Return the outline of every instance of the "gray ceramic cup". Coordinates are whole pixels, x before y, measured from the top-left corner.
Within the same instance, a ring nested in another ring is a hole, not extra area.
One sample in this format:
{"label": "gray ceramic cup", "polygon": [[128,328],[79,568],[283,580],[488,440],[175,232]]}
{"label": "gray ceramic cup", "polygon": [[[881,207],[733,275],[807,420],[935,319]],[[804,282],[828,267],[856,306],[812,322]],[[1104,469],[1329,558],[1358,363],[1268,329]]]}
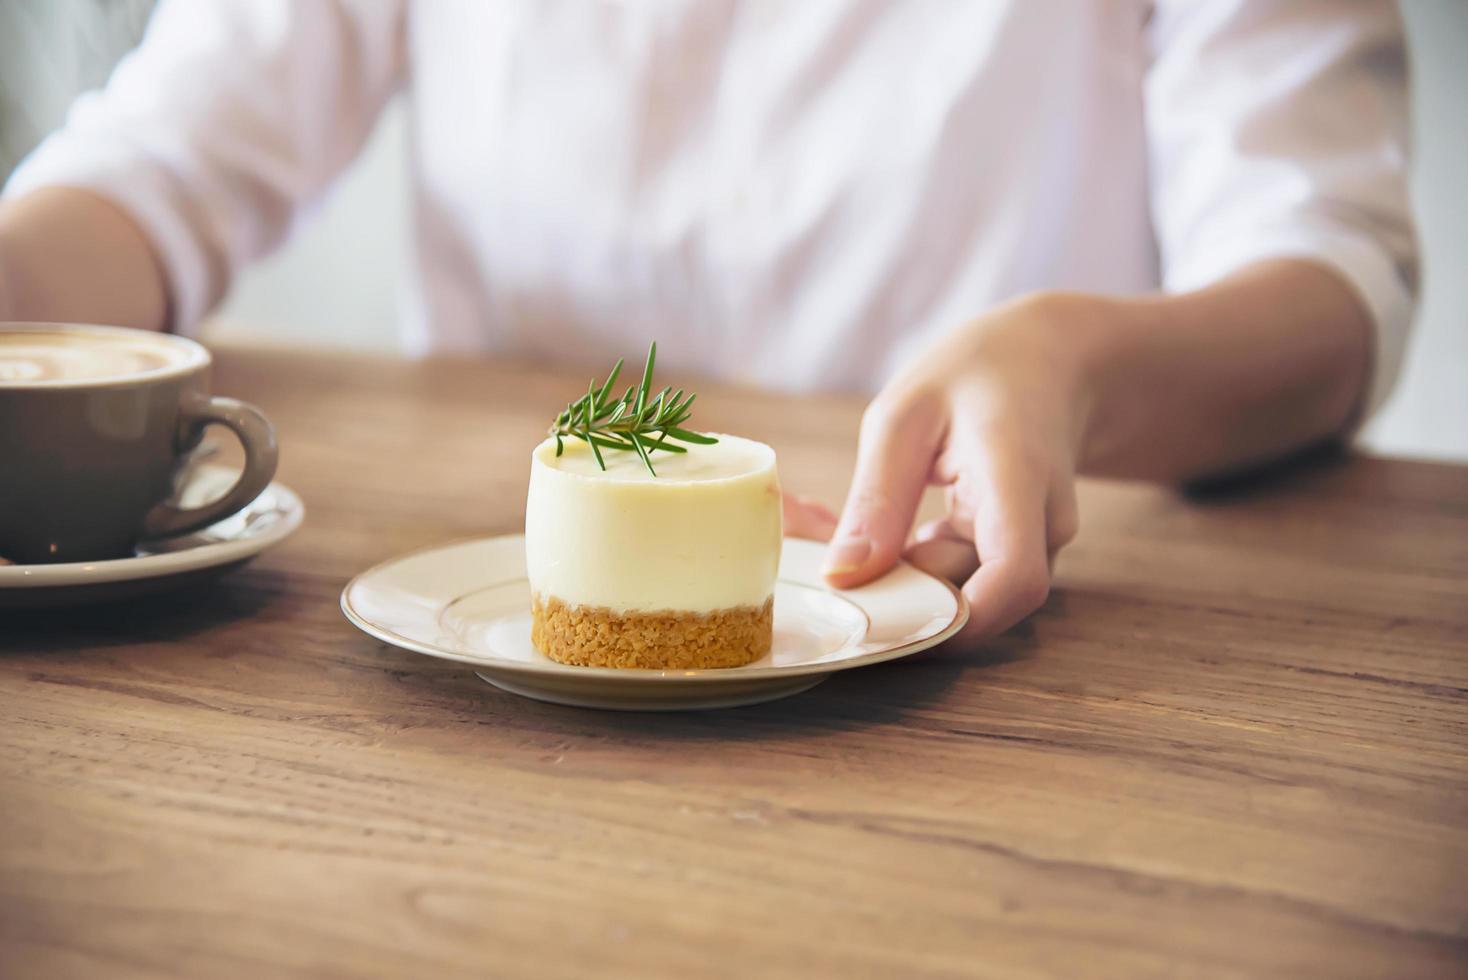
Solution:
{"label": "gray ceramic cup", "polygon": [[[188,339],[142,331],[86,325],[0,322],[0,556],[18,564],[90,561],[129,557],[140,539],[172,536],[195,531],[236,513],[266,489],[276,468],[277,448],[273,427],[257,409],[240,401],[209,395],[210,355],[204,347]],[[232,428],[244,447],[246,461],[238,481],[221,499],[199,507],[182,508],[170,502],[175,474],[208,425]]]}

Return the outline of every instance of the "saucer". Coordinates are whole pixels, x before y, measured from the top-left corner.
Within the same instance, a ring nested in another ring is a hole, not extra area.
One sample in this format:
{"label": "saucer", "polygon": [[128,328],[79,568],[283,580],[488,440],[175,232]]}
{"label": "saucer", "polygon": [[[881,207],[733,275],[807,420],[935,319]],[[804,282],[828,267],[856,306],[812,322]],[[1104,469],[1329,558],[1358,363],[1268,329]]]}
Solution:
{"label": "saucer", "polygon": [[682,710],[730,707],[768,701],[804,691],[836,672],[896,659],[936,645],[956,633],[969,617],[966,601],[953,586],[904,563],[874,583],[852,590],[835,590],[824,584],[819,570],[825,545],[798,539],[785,538],[774,600],[774,641],[770,655],[739,668],[667,671],[570,666],[548,660],[531,645],[531,597],[525,570],[523,535],[509,535],[458,542],[422,550],[388,561],[356,576],[342,592],[341,606],[349,621],[373,637],[406,650],[470,665],[482,679],[502,689],[534,699],[575,706],[623,710]]}
{"label": "saucer", "polygon": [[[292,534],[302,523],[305,508],[297,495],[281,483],[273,483],[242,511],[193,534],[139,543],[135,556],[104,561],[27,565],[0,565],[0,608],[33,608],[103,602],[168,590],[229,571]],[[236,480],[239,470],[220,465],[198,464],[182,478],[178,496],[182,506],[196,506],[224,493]]]}

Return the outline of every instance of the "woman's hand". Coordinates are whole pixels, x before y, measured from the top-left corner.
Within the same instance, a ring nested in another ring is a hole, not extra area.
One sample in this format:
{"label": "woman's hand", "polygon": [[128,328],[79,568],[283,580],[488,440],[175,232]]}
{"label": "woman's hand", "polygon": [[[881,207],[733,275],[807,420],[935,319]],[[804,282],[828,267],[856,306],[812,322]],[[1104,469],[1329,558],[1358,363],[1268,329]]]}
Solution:
{"label": "woman's hand", "polygon": [[[1066,326],[1084,313],[1082,297],[1038,296],[1010,303],[956,331],[875,397],[863,417],[853,482],[828,555],[826,573],[833,586],[853,587],[879,576],[903,554],[917,566],[960,582],[972,609],[967,633],[987,637],[1012,626],[1042,605],[1048,595],[1052,557],[1077,534],[1077,512],[1074,479],[1084,403],[1080,359]],[[928,484],[946,486],[947,516],[920,527],[912,547],[906,547],[921,495]]]}
{"label": "woman's hand", "polygon": [[7,248],[3,233],[0,233],[0,321],[8,321],[16,319],[14,312],[14,303],[11,295],[10,274],[8,267]]}
{"label": "woman's hand", "polygon": [[1370,313],[1340,274],[1311,260],[1280,259],[1260,262],[1195,293],[1124,298],[1064,293],[1040,294],[1004,305],[953,333],[878,395],[863,417],[854,481],[828,554],[827,577],[837,587],[851,587],[878,577],[903,553],[923,488],[931,482],[947,487],[947,516],[920,528],[905,557],[921,567],[961,582],[971,606],[970,635],[991,636],[1016,623],[1045,603],[1053,558],[1078,529],[1075,472],[1177,483],[1259,464],[1340,435],[1359,418],[1372,350]]}
{"label": "woman's hand", "polygon": [[46,187],[0,203],[0,319],[88,323],[163,329],[168,321],[169,299],[162,265],[144,231],[118,205],[89,191],[68,187]]}

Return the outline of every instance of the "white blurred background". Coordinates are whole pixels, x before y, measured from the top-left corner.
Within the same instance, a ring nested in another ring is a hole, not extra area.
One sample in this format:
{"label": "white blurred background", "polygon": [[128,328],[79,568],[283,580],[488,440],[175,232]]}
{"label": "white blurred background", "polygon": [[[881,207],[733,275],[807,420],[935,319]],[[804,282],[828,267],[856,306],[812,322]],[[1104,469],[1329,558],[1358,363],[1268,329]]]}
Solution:
{"label": "white blurred background", "polygon": [[[1405,370],[1394,397],[1370,425],[1362,440],[1376,452],[1468,462],[1468,191],[1468,126],[1463,122],[1468,94],[1468,0],[1403,0],[1414,74],[1414,127],[1416,146],[1413,186],[1423,246],[1423,296]],[[211,328],[212,336],[381,350],[396,349],[396,305],[408,239],[406,131],[402,105],[392,105],[359,160],[332,191],[313,220],[286,248],[241,277]],[[75,93],[103,83],[114,62],[140,38],[153,0],[0,0],[0,181],[44,133],[58,125]]]}

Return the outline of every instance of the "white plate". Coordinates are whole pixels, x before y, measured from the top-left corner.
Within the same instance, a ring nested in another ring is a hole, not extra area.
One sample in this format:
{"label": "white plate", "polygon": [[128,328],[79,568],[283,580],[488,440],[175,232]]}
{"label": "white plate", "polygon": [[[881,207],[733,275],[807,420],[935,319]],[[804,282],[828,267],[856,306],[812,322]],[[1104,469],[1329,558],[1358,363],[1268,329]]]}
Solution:
{"label": "white plate", "polygon": [[[29,565],[0,565],[0,608],[39,607],[113,600],[175,587],[235,567],[293,533],[302,523],[305,508],[297,495],[280,483],[271,483],[263,493],[237,514],[193,534],[141,543],[134,557],[102,561]],[[196,506],[221,495],[235,482],[239,470],[220,465],[202,464],[194,466],[183,478],[178,497],[182,506]]]}
{"label": "white plate", "polygon": [[819,572],[824,545],[797,539],[785,539],[775,598],[774,644],[769,656],[740,668],[666,671],[585,667],[557,664],[536,651],[530,642],[530,593],[525,574],[523,535],[510,535],[459,542],[423,550],[385,562],[355,577],[342,592],[341,607],[349,620],[369,635],[403,649],[473,665],[481,678],[503,689],[532,698],[575,706],[629,710],[678,710],[725,707],[762,702],[807,690],[834,672],[895,659],[935,645],[956,633],[967,621],[968,607],[960,592],[947,583],[903,563],[880,580],[857,589],[836,591],[825,585]]}

